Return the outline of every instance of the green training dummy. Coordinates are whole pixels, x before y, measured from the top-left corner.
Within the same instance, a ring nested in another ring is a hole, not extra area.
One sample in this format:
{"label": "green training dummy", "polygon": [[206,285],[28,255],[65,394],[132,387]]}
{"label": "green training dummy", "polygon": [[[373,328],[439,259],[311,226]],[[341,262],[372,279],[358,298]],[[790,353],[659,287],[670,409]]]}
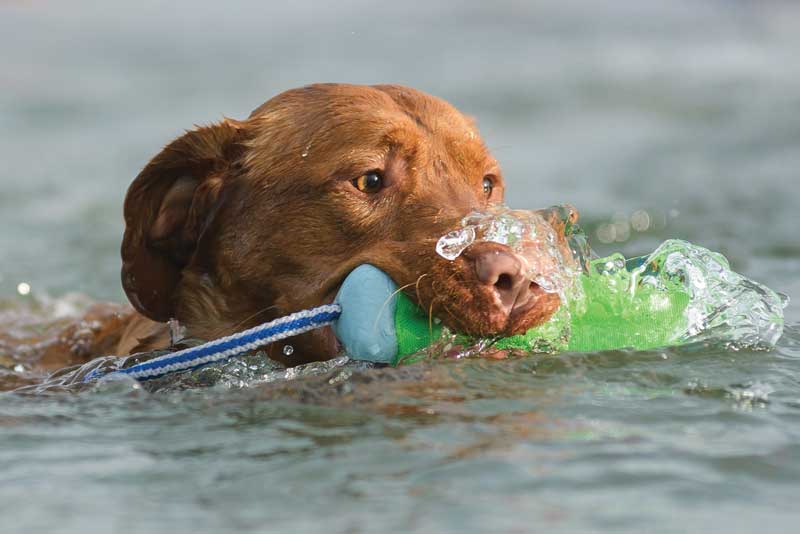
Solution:
{"label": "green training dummy", "polygon": [[[768,288],[733,272],[723,256],[683,241],[669,239],[648,256],[627,260],[619,254],[593,259],[583,236],[576,227],[567,227],[570,246],[580,269],[551,269],[550,279],[533,272],[531,279],[559,294],[562,305],[549,320],[521,335],[488,339],[475,339],[449,330],[410,300],[383,271],[371,265],[360,265],[345,280],[335,301],[342,306],[342,315],[334,325],[334,331],[348,354],[355,359],[386,363],[394,365],[425,353],[430,348],[442,353],[476,346],[485,349],[531,353],[584,352],[619,349],[643,350],[709,340],[738,343],[742,345],[774,345],[782,333],[785,299]],[[457,243],[462,250],[477,240],[486,239],[516,246],[513,237],[530,228],[530,218],[515,226],[518,216],[509,223],[508,212],[503,212],[499,222],[496,214],[476,220],[474,216],[463,226],[469,231],[447,234],[448,246]],[[450,260],[456,257],[460,250],[448,258],[453,249],[439,246],[436,251]],[[554,283],[554,274],[568,273]]]}

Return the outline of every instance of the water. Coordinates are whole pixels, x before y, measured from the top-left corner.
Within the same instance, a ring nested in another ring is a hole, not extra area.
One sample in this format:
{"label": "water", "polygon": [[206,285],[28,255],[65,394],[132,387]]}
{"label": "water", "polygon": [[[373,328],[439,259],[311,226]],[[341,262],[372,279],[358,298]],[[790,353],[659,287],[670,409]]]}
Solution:
{"label": "water", "polygon": [[321,524],[331,531],[462,531],[651,532],[790,532],[796,529],[800,450],[800,262],[797,170],[800,166],[800,13],[795,3],[778,1],[574,2],[426,2],[383,5],[352,0],[334,4],[212,3],[7,3],[0,6],[0,291],[3,325],[31,329],[29,305],[47,293],[61,313],[85,304],[58,298],[68,291],[121,301],[118,253],[123,192],[145,161],[181,129],[227,116],[241,117],[279,90],[313,81],[402,82],[445,97],[477,119],[485,140],[503,165],[511,207],[530,208],[568,202],[581,208],[581,221],[599,254],[645,255],[668,238],[682,239],[725,254],[734,270],[790,296],[783,336],[772,351],[727,348],[703,343],[665,350],[579,354],[505,360],[470,359],[413,365],[399,369],[365,369],[348,365],[255,383],[167,388],[152,392],[123,383],[77,394],[3,395],[0,399],[0,522],[3,531],[106,532],[317,530]]}
{"label": "water", "polygon": [[[472,212],[461,221],[461,227],[450,232],[439,239],[435,247],[437,254],[450,261],[457,259],[471,244],[478,242],[492,242],[504,244],[525,260],[524,275],[550,293],[562,293],[573,284],[575,278],[580,271],[582,252],[573,252],[571,248],[559,246],[565,242],[563,227],[567,224],[570,211],[568,207],[556,206],[546,210],[514,210],[504,206],[498,206],[483,212]],[[556,210],[564,212],[566,219],[552,219],[547,214]]]}
{"label": "water", "polygon": [[733,271],[727,259],[720,254],[679,239],[668,239],[650,254],[628,260],[618,252],[600,259],[590,247],[584,232],[577,223],[576,209],[566,206],[556,206],[543,210],[515,210],[502,205],[467,215],[458,227],[440,238],[435,247],[437,254],[452,262],[472,245],[481,242],[501,243],[512,249],[520,260],[523,275],[549,293],[559,293],[562,309],[542,325],[527,332],[522,347],[557,346],[579,352],[589,352],[626,347],[644,349],[697,342],[724,343],[733,351],[746,346],[773,349],[783,332],[785,307],[790,299]]}
{"label": "water", "polygon": [[[675,306],[676,318],[671,321],[667,320],[659,326],[665,327],[665,338],[658,346],[706,341],[711,343],[726,342],[732,351],[745,346],[773,348],[781,337],[784,327],[784,309],[788,304],[788,298],[759,283],[734,272],[724,256],[684,241],[672,239],[666,241],[648,255],[627,260],[619,254],[593,260],[583,281],[584,293],[577,313],[582,321],[607,322],[629,322],[635,325],[638,317],[660,312]],[[646,322],[635,326],[633,334],[639,336],[638,328],[645,334],[651,325]],[[625,346],[650,349],[653,345],[634,344]],[[598,305],[603,308],[600,314],[592,312]],[[625,324],[616,324],[612,328],[626,329]]]}

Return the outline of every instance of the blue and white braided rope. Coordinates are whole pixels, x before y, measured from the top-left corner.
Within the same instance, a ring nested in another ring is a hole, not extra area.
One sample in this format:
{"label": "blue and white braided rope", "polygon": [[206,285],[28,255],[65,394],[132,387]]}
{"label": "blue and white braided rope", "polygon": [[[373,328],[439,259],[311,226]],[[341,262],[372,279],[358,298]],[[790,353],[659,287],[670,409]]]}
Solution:
{"label": "blue and white braided rope", "polygon": [[[194,369],[208,364],[225,360],[280,340],[301,334],[333,323],[341,314],[341,307],[337,304],[329,304],[294,313],[241,332],[200,345],[164,355],[127,368],[114,371],[109,375],[124,374],[139,380],[147,380],[178,372]],[[98,378],[99,369],[95,369],[84,378],[84,382]]]}

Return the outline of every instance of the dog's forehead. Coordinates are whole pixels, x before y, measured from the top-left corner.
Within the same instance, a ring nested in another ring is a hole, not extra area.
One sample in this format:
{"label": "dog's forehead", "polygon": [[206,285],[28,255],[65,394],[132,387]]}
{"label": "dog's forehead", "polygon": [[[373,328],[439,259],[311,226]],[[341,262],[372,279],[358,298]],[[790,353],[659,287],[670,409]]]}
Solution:
{"label": "dog's forehead", "polygon": [[446,101],[411,88],[395,85],[367,86],[343,84],[315,84],[281,93],[266,102],[251,113],[250,118],[256,122],[279,124],[283,135],[293,131],[298,135],[315,136],[329,135],[339,130],[370,137],[381,136],[405,126],[409,130],[417,129],[436,136],[481,141],[473,120],[460,112]]}
{"label": "dog's forehead", "polygon": [[485,166],[485,162],[491,158],[473,122],[446,101],[407,87],[386,85],[378,86],[365,86],[334,84],[318,84],[281,93],[255,110],[247,121],[251,128],[250,152],[246,159],[248,167],[260,176],[285,170],[306,169],[306,177],[323,179],[332,170],[361,166],[380,165],[379,161],[390,152],[407,156],[419,164],[447,162],[454,169]]}

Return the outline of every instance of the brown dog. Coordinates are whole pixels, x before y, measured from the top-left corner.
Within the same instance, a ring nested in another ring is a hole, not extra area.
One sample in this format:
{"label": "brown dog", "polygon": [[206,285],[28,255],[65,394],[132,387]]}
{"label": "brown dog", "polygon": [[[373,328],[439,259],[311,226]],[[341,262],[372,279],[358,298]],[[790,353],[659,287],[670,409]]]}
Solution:
{"label": "brown dog", "polygon": [[[126,227],[122,248],[122,284],[137,313],[131,316],[116,348],[119,355],[168,346],[167,320],[175,318],[191,337],[211,340],[295,311],[332,301],[345,276],[360,264],[371,263],[386,272],[420,305],[459,331],[477,335],[520,333],[544,321],[559,307],[558,295],[545,293],[523,276],[520,258],[502,244],[476,243],[453,263],[435,254],[436,241],[469,213],[503,201],[504,183],[498,164],[486,149],[473,122],[443,100],[400,86],[366,86],[321,84],[288,91],[269,100],[243,121],[229,119],[190,131],[168,145],[148,163],[129,188],[124,209]],[[269,356],[288,365],[331,358],[340,348],[330,329],[321,329],[288,341],[295,349],[290,357],[284,356],[281,345],[270,347]]]}

